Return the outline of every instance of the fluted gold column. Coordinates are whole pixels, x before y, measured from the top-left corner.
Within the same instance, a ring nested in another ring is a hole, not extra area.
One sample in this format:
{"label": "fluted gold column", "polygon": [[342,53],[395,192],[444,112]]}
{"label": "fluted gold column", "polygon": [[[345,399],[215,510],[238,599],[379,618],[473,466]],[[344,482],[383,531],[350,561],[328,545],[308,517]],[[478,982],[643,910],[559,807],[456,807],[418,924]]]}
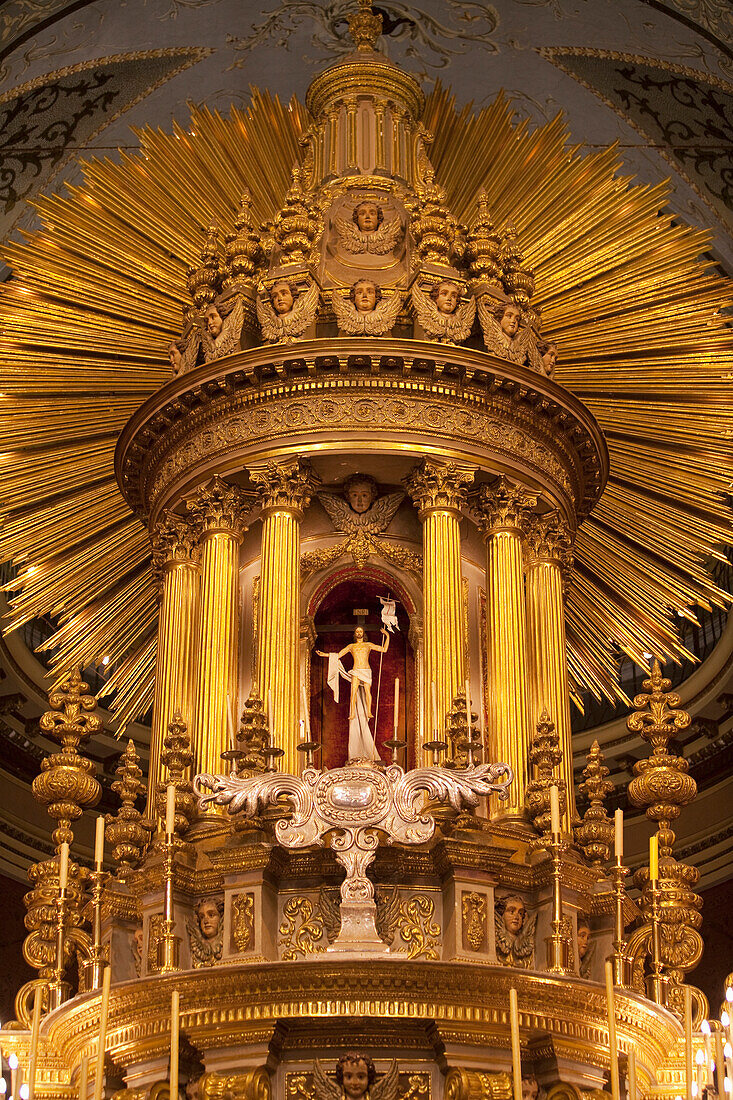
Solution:
{"label": "fluted gold column", "polygon": [[407,490],[418,508],[423,527],[423,573],[424,701],[424,740],[433,740],[432,685],[435,682],[440,739],[444,735],[446,715],[451,709],[455,695],[462,690],[465,682],[465,635],[463,614],[460,531],[460,506],[466,502],[466,485],[473,481],[474,469],[453,464],[443,464],[426,459],[415,468],[405,480]]}
{"label": "fluted gold column", "polygon": [[530,737],[523,562],[523,541],[522,522],[529,509],[536,504],[536,497],[502,477],[494,486],[483,486],[476,503],[476,512],[487,546],[487,628],[489,731],[491,760],[510,763],[516,776],[510,787],[508,801],[494,804],[491,814],[523,819]]}
{"label": "fluted gold column", "polygon": [[563,589],[563,568],[569,561],[572,541],[568,528],[556,512],[544,517],[534,517],[528,529],[525,562],[528,658],[530,676],[530,729],[536,727],[543,709],[547,710],[556,729],[562,754],[558,776],[564,780],[567,794],[567,806],[563,828],[569,832],[573,818],[576,814],[573,781],[570,704],[567,662]]}
{"label": "fluted gold column", "polygon": [[208,485],[200,487],[187,502],[187,508],[199,527],[202,565],[200,635],[195,734],[193,740],[195,767],[200,772],[220,773],[222,769],[221,752],[227,748],[229,736],[229,700],[234,714],[238,714],[239,554],[250,499],[237,488],[216,477]]}
{"label": "fluted gold column", "polygon": [[196,687],[199,638],[199,605],[201,573],[195,535],[189,523],[171,513],[157,526],[152,538],[153,548],[153,568],[160,580],[160,600],[155,677],[155,689],[148,778],[147,816],[154,820],[158,817],[156,801],[157,784],[164,779],[161,758],[163,742],[175,714],[180,714],[191,731],[195,723]]}
{"label": "fluted gold column", "polygon": [[262,504],[262,534],[257,677],[265,708],[272,702],[274,739],[277,746],[284,750],[281,770],[298,773],[299,765],[296,747],[299,737],[299,625],[300,523],[318,482],[306,460],[295,461],[250,468],[249,473],[258,490]]}

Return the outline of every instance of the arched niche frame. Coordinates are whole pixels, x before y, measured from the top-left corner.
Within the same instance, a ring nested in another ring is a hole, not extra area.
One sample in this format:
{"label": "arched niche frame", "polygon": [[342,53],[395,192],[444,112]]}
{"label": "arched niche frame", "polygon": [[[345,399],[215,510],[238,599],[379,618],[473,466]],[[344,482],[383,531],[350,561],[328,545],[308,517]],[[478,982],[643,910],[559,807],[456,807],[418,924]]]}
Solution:
{"label": "arched niche frame", "polygon": [[[371,664],[373,675],[372,696],[375,709],[379,689],[379,706],[377,714],[377,748],[384,762],[391,761],[391,750],[383,745],[393,734],[395,676],[400,678],[399,737],[408,743],[398,756],[398,762],[414,766],[421,705],[419,684],[422,656],[422,596],[418,583],[406,573],[392,567],[370,564],[362,568],[343,563],[308,579],[302,590],[301,671],[308,701],[312,735],[322,746],[318,762],[321,767],[341,766],[346,762],[347,752],[350,685],[345,679],[341,681],[339,703],[334,702],[332,693],[326,682],[327,661],[315,655],[315,647],[327,651],[341,649],[353,640],[353,631],[362,624],[369,641],[381,645],[381,606],[378,597],[388,595],[397,601],[397,613],[400,630],[391,634],[389,650],[382,661],[381,682],[379,678],[380,655],[372,653]],[[348,669],[351,661],[347,656],[343,662]],[[355,615],[354,611],[367,611],[366,615]]]}

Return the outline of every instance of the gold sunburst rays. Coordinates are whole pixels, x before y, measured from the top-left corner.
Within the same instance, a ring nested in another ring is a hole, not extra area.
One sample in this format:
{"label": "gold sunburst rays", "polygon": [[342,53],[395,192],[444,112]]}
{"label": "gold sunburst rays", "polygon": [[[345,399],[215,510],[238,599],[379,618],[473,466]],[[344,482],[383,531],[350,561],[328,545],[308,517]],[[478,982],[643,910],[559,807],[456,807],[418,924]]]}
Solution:
{"label": "gold sunburst rays", "polygon": [[[165,344],[179,329],[187,266],[198,261],[204,230],[213,221],[229,232],[246,184],[259,222],[273,219],[281,204],[310,121],[304,108],[253,91],[250,108],[223,116],[194,107],[189,127],[140,132],[141,152],[83,166],[84,183],[38,203],[41,230],[6,250],[16,278],[0,290],[0,355],[7,365],[0,400],[0,504],[6,525],[0,551],[20,565],[11,625],[48,612],[63,624],[49,643],[57,672],[109,658],[113,673],[106,686],[122,724],[144,712],[151,703],[155,658],[156,597],[149,566],[150,545],[141,521],[126,510],[112,480],[114,440],[129,415],[166,378]],[[485,189],[495,222],[512,221],[525,257],[534,268],[546,332],[561,343],[557,378],[588,404],[608,436],[612,475],[601,505],[579,531],[567,612],[568,658],[573,692],[627,701],[616,682],[619,650],[645,666],[647,653],[679,660],[687,654],[675,634],[675,614],[725,603],[725,595],[707,574],[707,563],[729,540],[728,486],[733,434],[733,342],[722,318],[726,284],[698,258],[708,238],[663,213],[668,187],[635,185],[618,174],[621,163],[616,147],[585,155],[568,145],[566,123],[559,117],[536,129],[514,120],[510,103],[501,95],[484,111],[456,110],[449,93],[440,87],[428,98],[425,122],[435,135],[430,154],[454,215],[467,221],[478,193]],[[49,470],[47,497],[37,484],[45,468]]]}

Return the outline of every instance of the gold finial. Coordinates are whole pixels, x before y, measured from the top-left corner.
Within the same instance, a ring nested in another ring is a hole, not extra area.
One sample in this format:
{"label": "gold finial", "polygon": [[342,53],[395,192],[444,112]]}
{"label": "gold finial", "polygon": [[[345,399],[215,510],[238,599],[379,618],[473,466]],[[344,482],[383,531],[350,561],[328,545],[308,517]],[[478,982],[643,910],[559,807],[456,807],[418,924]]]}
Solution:
{"label": "gold finial", "polygon": [[349,31],[359,51],[374,51],[376,41],[382,32],[382,16],[373,12],[371,0],[359,0],[359,8],[358,12],[350,14],[348,18]]}

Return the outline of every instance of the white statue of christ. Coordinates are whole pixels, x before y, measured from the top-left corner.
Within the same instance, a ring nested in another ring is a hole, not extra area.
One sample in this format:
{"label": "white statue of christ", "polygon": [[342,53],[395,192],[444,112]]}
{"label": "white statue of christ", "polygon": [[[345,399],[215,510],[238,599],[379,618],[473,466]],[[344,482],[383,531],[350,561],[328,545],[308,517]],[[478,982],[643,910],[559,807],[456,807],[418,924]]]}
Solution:
{"label": "white statue of christ", "polygon": [[[327,682],[333,693],[335,702],[339,703],[339,681],[341,677],[351,681],[348,761],[381,759],[377,750],[375,740],[369,727],[369,722],[372,716],[372,699],[371,694],[372,672],[368,662],[371,651],[386,653],[389,646],[389,635],[385,629],[381,630],[384,640],[382,647],[366,641],[363,628],[358,626],[354,633],[354,641],[338,652],[328,653],[316,650],[317,655],[329,659]],[[352,667],[348,671],[340,661],[348,653],[352,659]]]}

